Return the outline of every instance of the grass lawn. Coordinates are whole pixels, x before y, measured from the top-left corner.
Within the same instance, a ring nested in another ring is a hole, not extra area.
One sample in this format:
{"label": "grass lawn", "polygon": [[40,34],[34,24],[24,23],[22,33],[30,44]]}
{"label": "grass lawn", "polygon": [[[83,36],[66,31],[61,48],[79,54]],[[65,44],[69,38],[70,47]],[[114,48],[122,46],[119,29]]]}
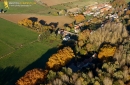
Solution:
{"label": "grass lawn", "polygon": [[[88,5],[94,5],[95,3],[96,2],[101,3],[105,2],[109,2],[111,0],[81,0],[79,1],[75,1],[71,3],[64,3],[65,6],[59,5],[61,4],[57,5],[51,6],[58,9],[69,9],[77,7],[77,6],[81,8]],[[69,6],[69,7],[68,8],[68,6]]]}
{"label": "grass lawn", "polygon": [[0,42],[0,56],[3,56],[13,51],[14,51],[14,49],[2,42]]}
{"label": "grass lawn", "polygon": [[0,40],[1,40],[11,46],[15,48],[16,48],[22,44],[25,44],[32,41],[36,40],[38,35],[37,33],[33,32],[28,29],[18,25],[11,22],[9,22],[0,18],[0,24],[1,22],[0,29]]}
{"label": "grass lawn", "polygon": [[[19,67],[20,72],[21,71],[25,68],[30,64],[34,62],[39,58],[50,49],[55,46],[56,46],[56,44],[52,44],[52,45],[48,43],[47,45],[46,42],[34,42],[36,43],[29,44],[24,46],[24,47],[17,50],[15,52],[8,56],[3,58],[3,59],[0,60],[0,67],[5,68],[11,66]],[[43,62],[40,66],[42,65],[44,69],[44,62],[45,62],[47,61],[43,61]],[[51,56],[46,56],[46,58],[49,57]]]}
{"label": "grass lawn", "polygon": [[128,2],[130,2],[130,0],[125,0]]}
{"label": "grass lawn", "polygon": [[[38,34],[26,28],[5,20],[4,19],[0,19],[0,24],[1,22],[0,29],[0,40],[1,38],[0,47],[0,56],[2,56],[11,51],[15,51],[13,53],[9,55],[4,57],[5,58],[0,59],[0,85],[14,85],[14,84],[18,78],[24,75],[26,71],[30,70],[34,68],[44,68],[47,61],[50,56],[57,51],[55,47],[56,47],[58,43],[60,43],[59,41],[49,42],[46,41],[40,42],[37,41],[33,43],[29,43],[36,40],[37,40],[37,38]],[[24,45],[20,48],[17,47],[20,45],[22,44]]]}
{"label": "grass lawn", "polygon": [[64,6],[59,4],[60,5],[55,5],[51,7],[58,9],[59,11],[63,9],[67,9],[69,7]]}

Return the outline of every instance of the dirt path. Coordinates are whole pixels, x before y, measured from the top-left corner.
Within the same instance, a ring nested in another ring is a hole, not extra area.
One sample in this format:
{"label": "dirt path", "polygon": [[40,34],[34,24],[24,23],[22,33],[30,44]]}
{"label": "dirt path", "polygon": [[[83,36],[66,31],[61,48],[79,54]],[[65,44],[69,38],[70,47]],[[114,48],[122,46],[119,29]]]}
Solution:
{"label": "dirt path", "polygon": [[38,22],[39,20],[43,20],[47,22],[46,23],[56,22],[60,23],[58,25],[58,27],[64,27],[62,26],[66,23],[71,23],[73,20],[74,22],[74,20],[66,16],[47,16],[43,15],[31,14],[0,14],[0,17],[9,21],[16,23],[19,21],[24,19],[27,18],[33,17],[38,18]]}

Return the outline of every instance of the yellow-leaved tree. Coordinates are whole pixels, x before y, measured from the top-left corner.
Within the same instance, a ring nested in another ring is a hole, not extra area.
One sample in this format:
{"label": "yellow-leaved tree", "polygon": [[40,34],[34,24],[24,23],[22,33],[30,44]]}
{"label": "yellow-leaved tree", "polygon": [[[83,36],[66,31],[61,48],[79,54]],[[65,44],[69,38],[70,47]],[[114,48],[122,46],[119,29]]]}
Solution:
{"label": "yellow-leaved tree", "polygon": [[64,48],[60,50],[56,53],[51,56],[46,64],[47,69],[57,70],[62,67],[66,65],[74,56],[73,50],[69,47],[64,47]]}
{"label": "yellow-leaved tree", "polygon": [[102,48],[101,46],[98,56],[99,60],[100,59],[104,57],[107,57],[105,58],[113,56],[116,50],[116,47],[114,46],[112,47],[111,45],[107,44],[105,44],[105,46],[104,44]]}
{"label": "yellow-leaved tree", "polygon": [[33,22],[29,19],[25,18],[27,19],[24,19],[18,22],[19,25],[21,25],[32,28],[32,26]]}

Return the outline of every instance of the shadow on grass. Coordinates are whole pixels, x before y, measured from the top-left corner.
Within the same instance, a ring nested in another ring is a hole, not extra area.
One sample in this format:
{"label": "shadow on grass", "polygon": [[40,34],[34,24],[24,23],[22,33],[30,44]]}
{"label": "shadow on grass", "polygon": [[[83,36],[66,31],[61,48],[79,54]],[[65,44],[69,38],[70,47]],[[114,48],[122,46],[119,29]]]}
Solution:
{"label": "shadow on grass", "polygon": [[[26,68],[21,71],[15,80],[16,81],[12,83],[17,83],[16,82],[20,77],[24,76],[24,75],[26,72],[35,68],[40,68],[44,69],[46,64],[46,63],[51,55],[57,52],[57,48],[52,48],[50,49],[38,59],[31,64],[26,67]],[[0,83],[0,85],[1,85],[1,84]],[[12,84],[12,85],[13,85],[14,84]]]}
{"label": "shadow on grass", "polygon": [[0,85],[15,85],[10,83],[12,82],[15,82],[16,77],[19,73],[19,68],[13,67],[15,66],[9,66],[11,67],[7,67],[3,69],[4,68],[0,68]]}

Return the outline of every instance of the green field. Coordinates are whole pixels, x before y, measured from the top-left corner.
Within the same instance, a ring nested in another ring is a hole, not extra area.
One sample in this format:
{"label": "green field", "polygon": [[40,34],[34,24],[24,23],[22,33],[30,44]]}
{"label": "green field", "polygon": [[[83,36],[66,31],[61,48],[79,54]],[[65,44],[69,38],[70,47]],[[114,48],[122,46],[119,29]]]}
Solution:
{"label": "green field", "polygon": [[54,8],[55,8],[60,11],[61,10],[65,9],[69,9],[74,8],[78,6],[80,8],[85,7],[83,6],[94,5],[95,3],[96,2],[101,3],[105,2],[109,2],[111,0],[78,0],[80,1],[75,1],[71,3],[68,3],[60,4],[52,6]]}
{"label": "green field", "polygon": [[3,56],[13,51],[15,50],[6,44],[2,42],[0,42],[0,56]]}
{"label": "green field", "polygon": [[[16,13],[19,14],[23,13],[24,14],[35,14],[50,15],[47,13],[52,12],[50,13],[57,12],[63,9],[67,9],[74,8],[78,6],[79,7],[83,7],[88,5],[92,5],[96,3],[95,2],[101,3],[105,2],[109,2],[111,0],[91,0],[93,1],[89,0],[79,0],[81,1],[77,1],[70,3],[64,3],[64,6],[60,4],[52,6],[51,7],[53,8],[48,7],[44,5],[39,5],[38,3],[36,4],[31,4],[31,6],[30,7],[20,6],[11,6],[9,3],[9,9],[5,9],[4,6],[3,2],[0,2],[0,9],[3,9],[8,11],[5,13],[9,14],[7,13],[11,14],[9,13],[13,14],[15,13],[16,15]],[[25,0],[9,0],[9,2],[34,2],[34,0],[27,0],[29,1]],[[129,2],[129,0],[125,0],[128,2]]]}
{"label": "green field", "polygon": [[2,19],[0,19],[1,26],[0,27],[0,41],[1,39],[4,43],[5,42],[12,47],[16,48],[21,45],[24,44],[28,43],[28,42],[36,40],[36,39],[38,35],[37,33],[30,32],[30,30],[26,28],[22,29],[24,28],[21,26],[19,26],[10,22],[8,22]]}
{"label": "green field", "polygon": [[[15,13],[19,14],[17,13],[22,14],[20,13],[27,14],[41,14],[48,15],[48,12],[54,12],[57,11],[46,6],[37,4],[28,4],[32,6],[27,7],[25,6],[11,6],[11,4],[9,4],[9,9],[5,8],[7,9],[4,8],[4,6],[3,2],[0,2],[0,9],[1,9],[7,10],[6,14],[7,13],[11,14],[9,13],[13,14]],[[8,2],[34,2],[34,0],[27,0],[29,1],[25,0],[8,0]]]}
{"label": "green field", "polygon": [[[56,48],[55,48],[59,42],[58,41],[50,42],[45,41],[41,42],[36,41],[37,40],[38,34],[24,27],[22,27],[18,25],[0,18],[0,40],[0,57],[7,54],[11,52],[14,52],[6,56],[1,59],[0,60],[0,73],[3,73],[0,76],[0,85],[6,85],[5,82],[8,85],[14,85],[8,83],[16,82],[16,79],[20,77],[22,75],[27,71],[34,68],[44,68],[45,66],[45,64],[50,56],[54,53],[56,52]],[[10,77],[12,74],[12,77],[8,79],[9,75]],[[20,47],[22,43],[22,45],[24,46]],[[35,41],[35,42],[32,43],[32,41]],[[11,74],[10,72],[11,70]],[[18,72],[15,72],[16,71]],[[16,73],[18,74],[15,74]]]}

